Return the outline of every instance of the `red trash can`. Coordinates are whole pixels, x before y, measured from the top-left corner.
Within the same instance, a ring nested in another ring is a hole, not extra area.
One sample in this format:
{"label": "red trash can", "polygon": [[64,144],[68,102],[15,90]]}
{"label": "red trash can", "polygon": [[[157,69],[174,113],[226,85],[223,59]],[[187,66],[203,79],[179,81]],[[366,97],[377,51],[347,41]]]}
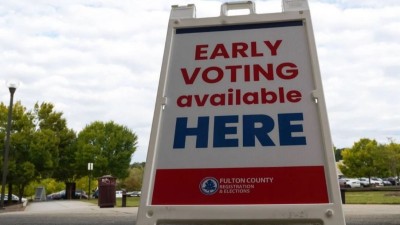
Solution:
{"label": "red trash can", "polygon": [[115,178],[110,175],[105,175],[105,176],[98,178],[98,187],[99,191],[98,198],[98,205],[100,208],[107,207],[114,207],[116,204],[116,178]]}

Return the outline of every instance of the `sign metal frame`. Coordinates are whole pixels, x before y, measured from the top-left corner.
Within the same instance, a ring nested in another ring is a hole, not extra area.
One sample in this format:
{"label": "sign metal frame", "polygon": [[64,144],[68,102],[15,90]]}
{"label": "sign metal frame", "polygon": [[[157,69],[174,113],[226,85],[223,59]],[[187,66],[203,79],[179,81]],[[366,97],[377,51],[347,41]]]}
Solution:
{"label": "sign metal frame", "polygon": [[[268,224],[317,224],[340,225],[345,224],[338,182],[328,119],[318,61],[316,47],[312,28],[310,12],[306,0],[283,0],[283,13],[255,14],[255,4],[250,1],[230,3],[226,3],[221,6],[221,13],[220,17],[204,18],[196,18],[195,5],[179,6],[172,6],[168,28],[163,60],[155,108],[145,172],[143,183],[141,200],[137,220],[138,225],[172,224],[179,223],[192,224],[196,223],[213,224],[247,223]],[[173,48],[178,46],[174,41],[177,29],[196,28],[215,26],[224,26],[258,24],[265,22],[278,23],[288,21],[297,21],[302,20],[307,39],[309,59],[311,63],[312,81],[315,88],[307,97],[311,98],[317,106],[318,116],[320,127],[323,151],[324,166],[328,203],[306,204],[264,204],[186,205],[170,204],[162,205],[153,203],[153,196],[157,166],[158,148],[160,144],[160,127],[163,122],[163,110],[172,103],[166,94],[166,89],[168,85],[168,79]],[[247,9],[251,12],[247,15],[228,16],[228,11],[234,9]]]}

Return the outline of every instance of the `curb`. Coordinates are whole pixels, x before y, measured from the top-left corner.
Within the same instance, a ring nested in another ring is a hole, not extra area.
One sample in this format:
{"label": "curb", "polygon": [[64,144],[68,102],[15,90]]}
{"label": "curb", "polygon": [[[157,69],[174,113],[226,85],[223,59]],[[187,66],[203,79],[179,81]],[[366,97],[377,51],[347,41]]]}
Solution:
{"label": "curb", "polygon": [[19,204],[15,204],[8,206],[4,207],[6,208],[0,209],[0,213],[13,212],[24,211],[26,207],[27,204],[23,203],[17,203]]}

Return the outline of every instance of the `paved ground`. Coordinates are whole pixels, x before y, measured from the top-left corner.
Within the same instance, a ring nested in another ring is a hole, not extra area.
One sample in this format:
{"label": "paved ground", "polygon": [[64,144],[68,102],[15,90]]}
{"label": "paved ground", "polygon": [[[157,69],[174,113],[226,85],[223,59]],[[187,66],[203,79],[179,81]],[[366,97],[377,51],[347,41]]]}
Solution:
{"label": "paved ground", "polygon": [[132,214],[137,212],[137,207],[129,207],[121,208],[123,207],[105,208],[101,208],[97,205],[90,203],[78,200],[65,201],[61,200],[59,201],[35,202],[29,204],[24,211],[24,212],[32,214],[33,213],[46,213],[50,212],[57,213],[80,213],[78,214],[87,213],[118,213],[116,214],[123,213],[128,213]]}
{"label": "paved ground", "polygon": [[[121,208],[100,208],[96,205],[89,203],[78,201],[49,201],[47,202],[39,202],[31,203],[22,211],[6,212],[0,213],[0,225],[111,225],[132,225],[136,224],[137,208],[133,207]],[[400,205],[343,205],[344,209],[347,225],[400,225]]]}
{"label": "paved ground", "polygon": [[357,205],[347,204],[343,206],[343,207],[347,225],[400,225],[400,205]]}
{"label": "paved ground", "polygon": [[6,212],[0,214],[0,225],[111,225],[131,225],[135,224],[137,211],[137,208],[133,207],[120,208],[100,208],[96,205],[80,201],[49,201],[47,202],[36,202],[28,204],[24,211]]}

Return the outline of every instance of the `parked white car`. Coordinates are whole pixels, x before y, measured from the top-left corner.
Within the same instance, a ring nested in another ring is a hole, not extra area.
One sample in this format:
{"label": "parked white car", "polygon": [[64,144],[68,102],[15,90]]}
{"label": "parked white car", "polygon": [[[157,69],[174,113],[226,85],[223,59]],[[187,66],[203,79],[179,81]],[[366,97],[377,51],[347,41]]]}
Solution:
{"label": "parked white car", "polygon": [[362,187],[371,187],[369,186],[373,187],[384,186],[384,183],[382,179],[380,178],[370,178],[372,179],[366,178],[359,178],[360,182]]}
{"label": "parked white car", "polygon": [[371,178],[371,185],[374,186],[384,186],[383,181],[381,178]]}
{"label": "parked white car", "polygon": [[345,178],[346,182],[345,183],[345,187],[350,188],[354,188],[361,187],[361,185],[360,180],[356,179],[349,178]]}
{"label": "parked white car", "polygon": [[122,198],[122,193],[123,195],[122,191],[116,191],[116,198]]}
{"label": "parked white car", "polygon": [[[12,201],[15,203],[19,202],[19,197],[13,194],[12,195]],[[22,197],[21,200],[22,203],[27,203],[28,200],[27,199]],[[4,200],[7,201],[8,199],[8,195],[7,193],[4,197]],[[0,197],[1,199],[1,195],[0,193]]]}
{"label": "parked white car", "polygon": [[346,186],[346,178],[341,178],[338,180],[340,188],[345,188]]}
{"label": "parked white car", "polygon": [[370,185],[369,179],[367,178],[359,178],[361,186],[364,187],[369,187]]}

